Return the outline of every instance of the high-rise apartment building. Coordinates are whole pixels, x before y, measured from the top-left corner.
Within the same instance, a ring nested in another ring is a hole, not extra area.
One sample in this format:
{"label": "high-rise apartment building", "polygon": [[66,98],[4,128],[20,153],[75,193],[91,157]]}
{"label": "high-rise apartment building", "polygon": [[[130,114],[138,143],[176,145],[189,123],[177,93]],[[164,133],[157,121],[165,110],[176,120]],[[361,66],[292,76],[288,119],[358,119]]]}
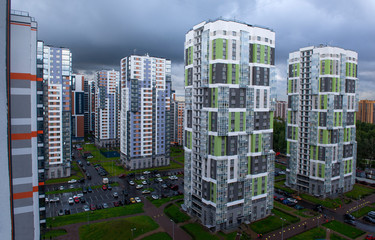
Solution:
{"label": "high-rise apartment building", "polygon": [[89,132],[89,113],[90,115],[89,108],[89,94],[90,90],[89,85],[89,81],[85,76],[84,81],[84,85],[83,89],[84,93],[84,131],[85,137]]}
{"label": "high-rise apartment building", "polygon": [[274,157],[272,146],[274,99],[274,92],[271,87],[275,78],[274,62],[275,52],[275,33],[271,30],[239,22],[220,20],[199,23],[186,33],[185,46],[185,124],[184,142],[185,158],[184,200],[188,213],[199,218],[203,225],[218,230],[232,228],[237,226],[246,221],[254,221],[270,214],[273,207]]}
{"label": "high-rise apartment building", "polygon": [[336,47],[322,46],[302,48],[298,51],[289,54],[288,83],[288,107],[287,128],[286,132],[288,161],[286,185],[299,190],[307,192],[312,195],[324,197],[333,196],[351,190],[355,181],[356,151],[357,147],[355,122],[358,103],[357,53],[352,51]]}
{"label": "high-rise apartment building", "polygon": [[1,190],[0,204],[2,211],[1,218],[1,239],[40,239],[41,226],[45,223],[45,213],[43,189],[44,182],[43,157],[43,104],[42,79],[37,71],[37,22],[25,12],[17,11],[10,12],[10,6],[8,1],[0,1],[0,8],[0,32],[0,75],[2,80],[0,84],[0,119],[2,123],[0,130],[0,147],[2,155],[1,168],[0,166]]}
{"label": "high-rise apartment building", "polygon": [[170,148],[171,130],[170,126],[171,72],[171,61],[161,58],[147,56],[140,56],[132,55],[121,60],[121,82],[120,86],[121,92],[121,132],[120,136],[121,142],[120,146],[121,154],[121,159],[128,169],[139,169],[169,165],[170,161]]}
{"label": "high-rise apartment building", "polygon": [[88,121],[88,127],[89,133],[95,136],[95,111],[96,113],[95,106],[95,81],[92,81],[88,83],[89,92],[88,93],[88,110],[89,114]]}
{"label": "high-rise apartment building", "polygon": [[285,120],[286,120],[287,112],[287,102],[285,101],[276,101],[275,115],[276,119],[277,117],[282,119]]}
{"label": "high-rise apartment building", "polygon": [[375,124],[375,100],[360,100],[359,103],[358,111],[357,116],[357,120],[363,122]]}
{"label": "high-rise apartment building", "polygon": [[119,111],[117,106],[118,102],[117,98],[119,97],[118,91],[119,77],[119,72],[112,70],[104,70],[97,72],[95,83],[95,144],[100,147],[119,147],[118,127],[118,117]]}
{"label": "high-rise apartment building", "polygon": [[48,169],[48,178],[58,178],[70,176],[71,144],[71,95],[72,61],[72,54],[70,50],[66,48],[56,47],[44,45],[44,55],[43,59],[44,69],[44,94],[45,116],[45,127],[44,129],[46,146],[45,153],[47,161],[46,169]]}
{"label": "high-rise apartment building", "polygon": [[86,109],[85,100],[85,85],[86,81],[84,75],[76,74],[72,74],[72,82],[71,89],[72,87],[71,100],[71,110],[72,118],[71,127],[72,137],[72,141],[84,141],[85,133],[85,107]]}
{"label": "high-rise apartment building", "polygon": [[184,114],[185,102],[184,97],[174,97],[176,98],[172,101],[173,109],[173,123],[171,127],[172,127],[173,137],[172,142],[181,146],[183,145],[184,121]]}

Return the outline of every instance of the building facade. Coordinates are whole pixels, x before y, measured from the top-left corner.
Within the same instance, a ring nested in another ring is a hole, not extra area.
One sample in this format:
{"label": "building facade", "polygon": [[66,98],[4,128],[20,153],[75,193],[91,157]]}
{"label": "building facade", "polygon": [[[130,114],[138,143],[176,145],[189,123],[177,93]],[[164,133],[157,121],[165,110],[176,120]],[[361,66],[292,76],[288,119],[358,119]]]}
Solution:
{"label": "building facade", "polygon": [[275,94],[272,88],[275,77],[274,63],[275,51],[275,33],[271,30],[239,22],[220,20],[209,22],[203,22],[195,26],[186,34],[185,43],[185,119],[184,148],[185,152],[184,201],[188,213],[198,218],[206,226],[216,230],[234,228],[247,221],[255,221],[270,214],[273,207],[274,158],[275,154],[272,149],[273,117]]}
{"label": "building facade", "polygon": [[119,112],[117,104],[118,92],[119,76],[119,72],[112,70],[109,71],[105,70],[97,72],[95,83],[95,144],[100,147],[104,147],[108,148],[115,147],[119,147],[118,127],[119,128],[117,119]]}
{"label": "building facade", "polygon": [[46,148],[45,149],[45,154],[47,162],[46,167],[48,170],[48,178],[58,178],[70,176],[71,146],[71,92],[72,70],[72,54],[69,49],[44,45],[44,59],[43,57],[44,73],[43,77],[44,85],[44,97],[45,117],[44,128]]}
{"label": "building facade", "polygon": [[156,167],[169,165],[170,161],[170,150],[171,128],[170,124],[171,118],[170,108],[171,90],[171,61],[161,58],[147,56],[140,56],[132,55],[121,60],[121,82],[120,86],[121,92],[121,131],[120,135],[121,142],[120,146],[121,154],[121,159],[128,169],[138,169]]}
{"label": "building facade", "polygon": [[72,87],[71,100],[71,108],[72,120],[71,124],[72,142],[80,142],[84,141],[85,133],[85,111],[86,107],[85,100],[87,100],[85,97],[85,85],[86,81],[84,75],[76,74],[72,74],[72,82],[71,89]]}
{"label": "building facade", "polygon": [[325,198],[351,190],[355,181],[356,155],[357,144],[355,122],[358,103],[357,53],[349,50],[345,50],[341,48],[322,46],[302,48],[298,51],[289,54],[288,67],[288,111],[286,131],[288,164],[287,169],[286,185],[292,188]]}
{"label": "building facade", "polygon": [[359,103],[357,116],[357,120],[368,123],[375,124],[375,100],[360,100]]}
{"label": "building facade", "polygon": [[174,145],[175,144],[182,146],[183,145],[184,121],[184,112],[185,104],[184,97],[175,97],[172,104],[173,104],[173,123],[171,127],[172,127],[173,131],[173,137],[172,141]]}
{"label": "building facade", "polygon": [[276,118],[280,118],[284,120],[286,120],[287,114],[287,102],[285,101],[276,101],[275,116]]}
{"label": "building facade", "polygon": [[84,133],[86,137],[87,135],[88,133],[89,135],[89,118],[90,114],[89,109],[89,94],[90,90],[89,81],[85,76],[84,81],[84,89],[83,87],[84,93]]}
{"label": "building facade", "polygon": [[88,98],[89,97],[88,101],[89,109],[88,107],[89,117],[89,123],[88,127],[89,133],[95,136],[95,111],[96,113],[95,106],[95,81],[92,81],[88,83],[89,87],[88,86],[89,90]]}
{"label": "building facade", "polygon": [[2,80],[0,84],[1,111],[0,146],[2,153],[1,170],[2,191],[0,204],[2,208],[1,221],[1,238],[6,239],[40,239],[41,226],[45,223],[44,189],[43,150],[43,109],[42,79],[37,71],[37,22],[25,12],[17,11],[10,11],[10,3],[6,1],[0,1],[0,15],[2,20],[0,24],[0,72]]}

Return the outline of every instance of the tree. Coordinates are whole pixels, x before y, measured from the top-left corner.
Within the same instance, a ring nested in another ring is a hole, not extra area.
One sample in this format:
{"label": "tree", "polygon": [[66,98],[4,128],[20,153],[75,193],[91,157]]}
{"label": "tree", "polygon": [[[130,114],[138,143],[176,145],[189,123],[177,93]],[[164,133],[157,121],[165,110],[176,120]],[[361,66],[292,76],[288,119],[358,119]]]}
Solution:
{"label": "tree", "polygon": [[274,119],[273,132],[273,148],[275,152],[287,153],[286,152],[286,148],[287,144],[285,136],[285,129],[286,125],[284,120],[280,119]]}

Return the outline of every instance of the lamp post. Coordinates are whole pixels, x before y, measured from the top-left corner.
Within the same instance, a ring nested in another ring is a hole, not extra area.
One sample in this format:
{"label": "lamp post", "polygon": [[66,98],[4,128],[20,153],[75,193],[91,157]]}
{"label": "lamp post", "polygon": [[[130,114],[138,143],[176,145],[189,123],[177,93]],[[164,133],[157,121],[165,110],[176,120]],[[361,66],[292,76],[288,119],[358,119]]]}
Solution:
{"label": "lamp post", "polygon": [[134,233],[133,233],[136,229],[137,228],[133,228],[131,229],[132,235],[133,240],[134,238]]}
{"label": "lamp post", "polygon": [[283,224],[285,220],[286,219],[280,218],[282,222],[282,231],[281,235],[282,233],[281,240],[283,240]]}
{"label": "lamp post", "polygon": [[172,227],[173,231],[172,240],[174,240],[174,221],[171,219],[170,219],[172,223]]}

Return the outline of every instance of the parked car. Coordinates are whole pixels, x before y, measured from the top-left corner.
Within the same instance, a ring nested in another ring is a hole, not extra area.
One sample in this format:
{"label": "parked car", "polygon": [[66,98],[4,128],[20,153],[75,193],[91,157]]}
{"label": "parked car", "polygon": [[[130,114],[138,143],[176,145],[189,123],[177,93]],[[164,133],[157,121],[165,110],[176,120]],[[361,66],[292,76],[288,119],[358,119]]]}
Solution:
{"label": "parked car", "polygon": [[159,174],[155,174],[155,176],[156,178],[160,178],[162,176]]}
{"label": "parked car", "polygon": [[79,197],[79,198],[84,196],[83,193],[79,193],[78,192],[77,197]]}
{"label": "parked car", "polygon": [[169,187],[165,184],[162,184],[161,187],[165,189]]}
{"label": "parked car", "polygon": [[296,203],[296,205],[298,201],[296,199],[292,198],[288,198],[286,199],[290,202]]}
{"label": "parked car", "polygon": [[64,190],[64,186],[60,186],[59,189],[60,190]]}
{"label": "parked car", "polygon": [[59,197],[55,197],[51,199],[50,198],[50,202],[59,202],[60,201]]}
{"label": "parked car", "polygon": [[143,185],[147,185],[149,183],[145,180],[143,181],[142,182]]}
{"label": "parked car", "polygon": [[90,194],[92,192],[92,188],[89,186],[87,190]]}
{"label": "parked car", "polygon": [[74,185],[70,185],[69,188],[72,189],[74,188]]}
{"label": "parked car", "polygon": [[70,215],[70,210],[69,209],[65,209],[64,211],[65,215]]}
{"label": "parked car", "polygon": [[73,204],[74,204],[74,199],[71,197],[69,197],[68,202],[70,205]]}
{"label": "parked car", "polygon": [[[87,161],[87,165],[90,166],[91,165],[90,161]],[[90,156],[87,158],[93,158],[93,156],[90,157]]]}
{"label": "parked car", "polygon": [[131,186],[135,185],[134,181],[130,180],[129,183],[129,185],[133,185]]}
{"label": "parked car", "polygon": [[105,209],[109,207],[107,203],[103,203],[103,209]]}
{"label": "parked car", "polygon": [[144,171],[143,174],[150,174],[152,172],[148,171]]}
{"label": "parked car", "polygon": [[93,204],[90,205],[90,210],[93,211],[97,210],[96,209],[96,206]]}
{"label": "parked car", "polygon": [[356,225],[356,222],[354,220],[348,219],[344,219],[344,222],[354,226]]}
{"label": "parked car", "polygon": [[126,176],[126,174],[121,174],[117,177],[121,178],[125,178]]}
{"label": "parked car", "polygon": [[127,190],[123,190],[123,192],[124,196],[128,196],[128,191]]}
{"label": "parked car", "polygon": [[136,189],[140,189],[143,188],[143,185],[138,185],[137,184]]}
{"label": "parked car", "polygon": [[85,212],[90,211],[90,209],[88,205],[85,205],[84,204],[83,209]]}
{"label": "parked car", "polygon": [[118,198],[118,193],[116,192],[114,192],[113,195],[114,198]]}
{"label": "parked car", "polygon": [[170,187],[173,191],[177,191],[178,189],[178,185],[174,185]]}
{"label": "parked car", "polygon": [[150,194],[152,192],[148,190],[144,190],[143,189],[142,194]]}
{"label": "parked car", "polygon": [[76,183],[78,181],[76,179],[72,179],[67,182],[69,183]]}
{"label": "parked car", "polygon": [[103,208],[101,204],[97,204],[96,207],[97,210],[99,210]]}
{"label": "parked car", "polygon": [[58,213],[58,216],[63,216],[64,214],[64,213],[63,209],[60,209]]}
{"label": "parked car", "polygon": [[145,177],[144,176],[140,176],[140,180],[145,180]]}
{"label": "parked car", "polygon": [[103,185],[102,188],[103,190],[107,190],[107,185]]}
{"label": "parked car", "polygon": [[375,219],[368,216],[364,216],[363,219],[365,221],[371,223],[375,223]]}
{"label": "parked car", "polygon": [[82,187],[82,191],[84,194],[87,193],[87,188],[86,187]]}
{"label": "parked car", "polygon": [[151,195],[152,199],[156,200],[159,199],[158,195],[152,195],[152,197]]}
{"label": "parked car", "polygon": [[116,201],[112,203],[115,205],[113,206],[118,207],[119,205],[119,203],[120,202]]}
{"label": "parked car", "polygon": [[84,183],[85,181],[85,179],[83,178],[80,179],[76,182],[80,183]]}
{"label": "parked car", "polygon": [[344,214],[344,219],[349,219],[354,221],[355,219],[355,217],[353,215],[349,214]]}
{"label": "parked car", "polygon": [[304,207],[300,205],[299,206],[298,204],[294,206],[295,209],[300,210],[304,209]]}
{"label": "parked car", "polygon": [[369,211],[367,215],[372,218],[375,218],[375,211],[370,211],[370,213]]}
{"label": "parked car", "polygon": [[84,197],[81,197],[80,200],[81,203],[85,203],[86,201]]}
{"label": "parked car", "polygon": [[140,203],[141,201],[142,200],[138,197],[136,197],[134,198],[137,203]]}
{"label": "parked car", "polygon": [[112,187],[109,183],[107,187],[108,190],[112,190]]}
{"label": "parked car", "polygon": [[135,199],[134,198],[130,198],[130,202],[132,203],[136,203]]}
{"label": "parked car", "polygon": [[80,201],[81,200],[77,197],[75,197],[74,200],[75,203],[79,203]]}

